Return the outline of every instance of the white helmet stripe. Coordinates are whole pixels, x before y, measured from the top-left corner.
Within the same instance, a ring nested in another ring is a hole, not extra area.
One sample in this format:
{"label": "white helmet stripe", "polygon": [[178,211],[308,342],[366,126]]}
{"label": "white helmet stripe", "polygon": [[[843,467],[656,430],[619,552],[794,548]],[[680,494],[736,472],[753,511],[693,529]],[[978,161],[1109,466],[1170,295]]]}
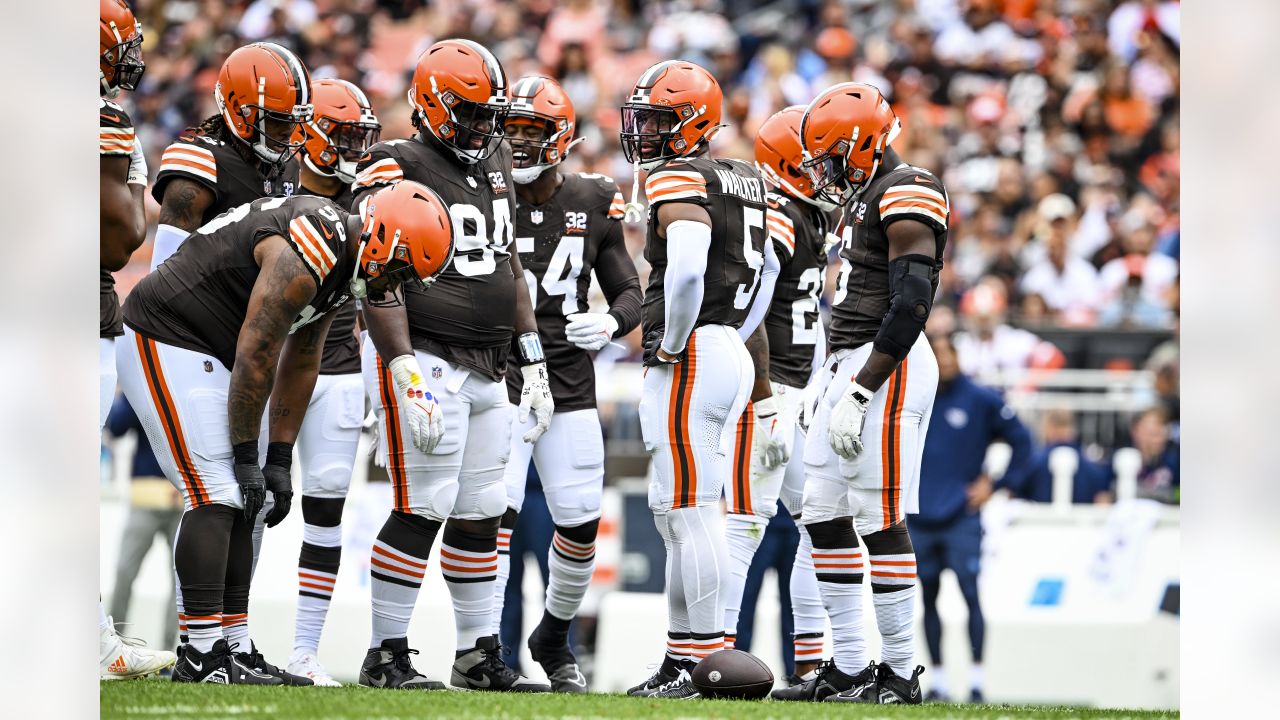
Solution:
{"label": "white helmet stripe", "polygon": [[643,87],[648,88],[652,87],[665,69],[678,61],[672,60],[668,60],[657,63],[646,70],[639,80],[636,84],[637,88]]}
{"label": "white helmet stripe", "polygon": [[484,46],[470,40],[458,39],[457,41],[466,45],[476,51],[484,61],[495,95],[500,95],[506,90],[505,75],[501,66],[494,55]]}
{"label": "white helmet stripe", "polygon": [[278,44],[269,42],[264,42],[260,44],[278,54],[284,61],[292,74],[295,84],[298,89],[298,99],[297,105],[305,105],[310,104],[309,94],[310,90],[308,76],[302,64],[293,52]]}

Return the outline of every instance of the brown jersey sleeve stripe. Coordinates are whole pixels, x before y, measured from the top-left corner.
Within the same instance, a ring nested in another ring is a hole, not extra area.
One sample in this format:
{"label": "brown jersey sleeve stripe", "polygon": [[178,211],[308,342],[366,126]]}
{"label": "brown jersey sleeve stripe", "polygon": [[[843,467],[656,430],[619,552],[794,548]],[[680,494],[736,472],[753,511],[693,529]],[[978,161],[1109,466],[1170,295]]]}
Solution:
{"label": "brown jersey sleeve stripe", "polygon": [[901,498],[901,458],[900,425],[905,395],[905,385],[908,360],[904,359],[891,375],[887,391],[882,430],[882,504],[883,522],[882,529],[887,529],[897,521],[898,509]]}
{"label": "brown jersey sleeve stripe", "polygon": [[409,512],[408,486],[404,468],[404,457],[399,423],[397,399],[394,389],[394,383],[389,370],[379,355],[376,359],[377,373],[380,397],[384,406],[384,430],[386,434],[388,450],[387,467],[392,483],[394,495],[394,510],[404,512]]}
{"label": "brown jersey sleeve stripe", "polygon": [[144,376],[154,404],[160,415],[161,424],[174,461],[187,493],[188,499],[193,508],[209,504],[209,498],[198,471],[188,453],[179,419],[159,362],[154,341],[139,334],[135,334],[138,350],[143,362]]}

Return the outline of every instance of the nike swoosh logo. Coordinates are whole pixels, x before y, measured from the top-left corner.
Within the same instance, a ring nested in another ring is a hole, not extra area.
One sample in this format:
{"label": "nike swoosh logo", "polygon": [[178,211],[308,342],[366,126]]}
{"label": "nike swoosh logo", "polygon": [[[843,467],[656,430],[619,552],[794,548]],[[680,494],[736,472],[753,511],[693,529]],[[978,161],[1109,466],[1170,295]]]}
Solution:
{"label": "nike swoosh logo", "polygon": [[112,115],[104,113],[100,113],[100,118],[106,120],[110,122],[121,122],[122,118],[117,115]]}
{"label": "nike swoosh logo", "polygon": [[334,233],[330,230],[326,224],[322,223],[320,225],[323,233],[327,239],[331,240],[334,236]]}
{"label": "nike swoosh logo", "polygon": [[913,179],[916,182],[933,183],[934,181],[928,178],[916,175]]}
{"label": "nike swoosh logo", "polygon": [[188,660],[189,665],[193,668],[198,672],[201,672],[203,668],[202,663],[198,663],[192,660]]}
{"label": "nike swoosh logo", "polygon": [[485,677],[479,680],[468,678],[469,683],[475,686],[485,688],[489,687],[491,684],[491,678]]}
{"label": "nike swoosh logo", "polygon": [[376,687],[385,687],[386,683],[386,675],[381,675],[375,678],[371,676],[370,679],[370,684]]}

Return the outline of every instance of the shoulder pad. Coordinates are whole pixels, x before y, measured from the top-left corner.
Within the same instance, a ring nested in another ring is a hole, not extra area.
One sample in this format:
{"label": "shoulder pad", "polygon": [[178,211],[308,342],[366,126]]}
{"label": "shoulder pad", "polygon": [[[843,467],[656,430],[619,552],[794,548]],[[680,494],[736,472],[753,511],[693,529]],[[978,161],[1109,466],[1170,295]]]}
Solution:
{"label": "shoulder pad", "polygon": [[213,151],[205,144],[186,140],[184,136],[167,147],[162,156],[159,174],[174,173],[190,176],[207,184],[217,185],[218,164]]}

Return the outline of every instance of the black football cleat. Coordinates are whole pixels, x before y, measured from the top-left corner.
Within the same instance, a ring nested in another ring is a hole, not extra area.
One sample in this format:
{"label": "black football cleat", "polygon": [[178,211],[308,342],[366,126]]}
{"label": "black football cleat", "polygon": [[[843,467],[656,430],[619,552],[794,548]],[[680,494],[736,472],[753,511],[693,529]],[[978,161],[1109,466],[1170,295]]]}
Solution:
{"label": "black football cleat", "polygon": [[681,699],[694,699],[699,698],[700,694],[694,685],[688,668],[682,668],[675,679],[658,687],[648,696],[654,698]]}
{"label": "black football cleat", "polygon": [[478,638],[476,647],[459,655],[452,666],[451,684],[455,687],[473,690],[538,693],[551,692],[551,687],[546,684],[534,682],[514,671],[502,661],[500,644],[496,635]]}
{"label": "black football cleat", "polygon": [[816,702],[825,700],[839,693],[854,690],[874,681],[876,663],[869,664],[867,668],[853,675],[845,673],[835,666],[835,660],[826,660],[819,665],[812,678],[794,686],[773,691],[770,696],[775,700]]}
{"label": "black football cleat", "polygon": [[240,662],[231,652],[225,639],[219,639],[208,653],[201,653],[193,647],[187,646],[179,656],[171,676],[172,682],[195,683],[261,685],[284,685],[283,679],[260,672],[250,665]]}
{"label": "black football cleat", "polygon": [[664,661],[658,666],[650,677],[641,683],[628,689],[626,694],[633,696],[646,697],[651,695],[662,686],[677,679],[681,668],[680,662],[673,660],[669,657],[664,656]]}
{"label": "black football cleat", "polygon": [[359,681],[361,685],[377,688],[430,690],[446,690],[444,683],[430,679],[415,670],[409,656],[419,652],[408,647],[407,638],[383,639],[380,646],[369,650],[362,664]]}
{"label": "black football cleat", "polygon": [[985,697],[983,691],[978,688],[971,688],[968,701],[971,704],[985,704]]}
{"label": "black football cleat", "polygon": [[294,686],[314,686],[314,681],[309,678],[290,673],[267,662],[261,653],[257,650],[255,645],[251,642],[249,652],[236,652],[233,656],[237,663],[250,667],[259,673],[279,678],[283,685]]}
{"label": "black football cleat", "polygon": [[540,664],[548,677],[553,692],[562,693],[580,694],[588,692],[588,684],[566,640],[558,641],[543,631],[543,627],[540,623],[530,635],[527,643],[533,660]]}
{"label": "black football cleat", "polygon": [[874,664],[875,680],[861,687],[840,693],[826,700],[837,702],[852,702],[870,704],[922,704],[923,698],[918,678],[924,671],[923,666],[917,666],[909,680],[900,677],[885,663]]}

